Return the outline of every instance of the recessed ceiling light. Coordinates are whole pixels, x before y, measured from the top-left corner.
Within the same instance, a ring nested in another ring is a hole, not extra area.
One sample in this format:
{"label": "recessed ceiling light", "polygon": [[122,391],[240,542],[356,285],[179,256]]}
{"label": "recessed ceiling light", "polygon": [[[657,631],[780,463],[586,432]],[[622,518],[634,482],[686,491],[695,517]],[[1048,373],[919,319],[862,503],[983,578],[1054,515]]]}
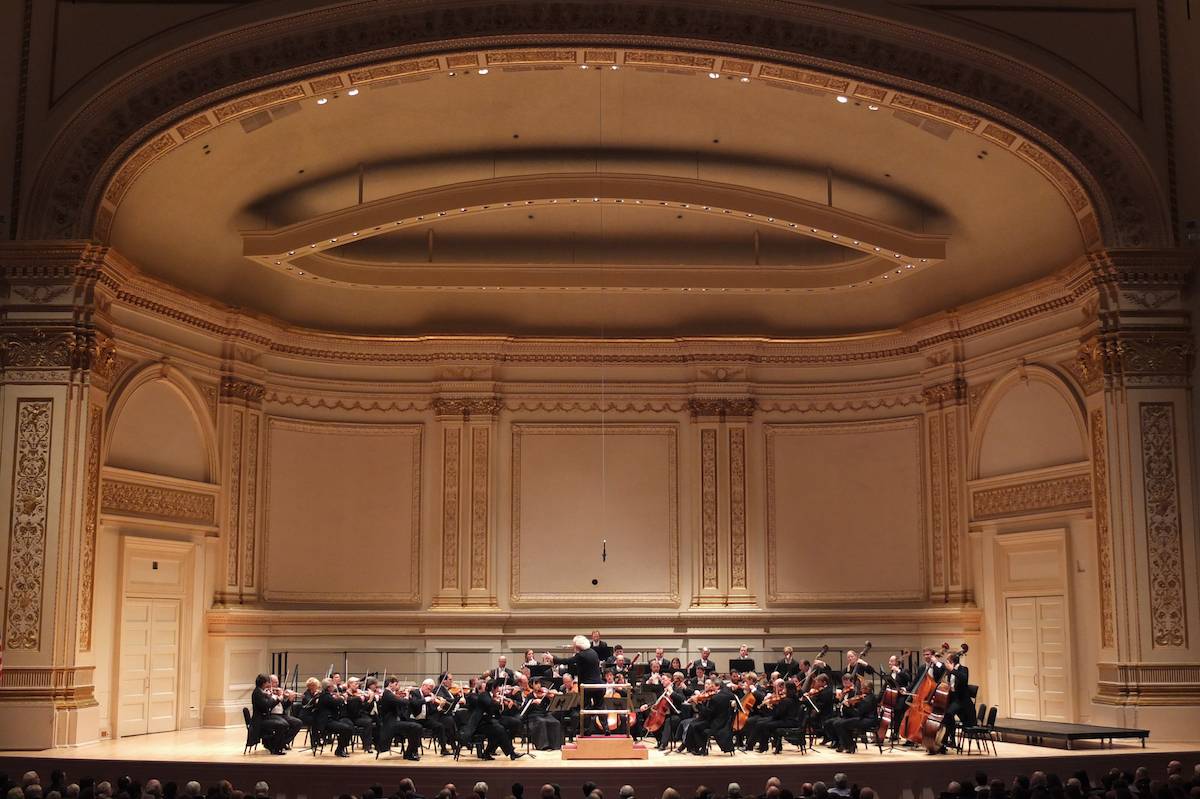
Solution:
{"label": "recessed ceiling light", "polygon": [[288,255],[294,255],[295,251],[293,250],[289,251],[288,250]]}
{"label": "recessed ceiling light", "polygon": [[748,77],[744,77],[740,78],[740,83],[748,83],[750,82],[750,78]]}
{"label": "recessed ceiling light", "polygon": [[447,74],[451,77],[453,77],[457,74],[456,73],[455,71],[451,71]]}
{"label": "recessed ceiling light", "polygon": [[707,76],[711,79],[718,79],[721,75],[717,72],[709,72]]}
{"label": "recessed ceiling light", "polygon": [[585,70],[589,69],[589,65],[587,64],[581,64],[579,69]]}
{"label": "recessed ceiling light", "polygon": [[611,71],[612,70],[617,70],[620,68],[618,64],[614,64],[610,66]]}
{"label": "recessed ceiling light", "polygon": [[849,98],[843,95],[838,95],[835,100],[839,103],[844,104],[848,103]]}
{"label": "recessed ceiling light", "polygon": [[317,100],[317,104],[319,105],[323,105],[327,104],[328,100],[328,98],[322,97]]}
{"label": "recessed ceiling light", "polygon": [[359,89],[355,88],[353,88],[347,91],[348,96],[357,96],[359,93]]}
{"label": "recessed ceiling light", "polygon": [[479,75],[486,75],[491,71],[487,68],[481,68],[477,71]]}
{"label": "recessed ceiling light", "polygon": [[871,111],[877,111],[881,108],[877,105],[871,104],[868,105],[868,110]]}

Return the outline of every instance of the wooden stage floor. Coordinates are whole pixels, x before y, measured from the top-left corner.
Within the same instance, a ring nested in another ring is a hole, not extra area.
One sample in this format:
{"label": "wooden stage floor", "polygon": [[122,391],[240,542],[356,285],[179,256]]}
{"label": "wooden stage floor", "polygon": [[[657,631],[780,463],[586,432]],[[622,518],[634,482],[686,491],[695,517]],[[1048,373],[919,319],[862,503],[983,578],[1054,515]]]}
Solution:
{"label": "wooden stage floor", "polygon": [[1039,768],[1066,776],[1081,768],[1094,775],[1114,766],[1130,770],[1145,764],[1161,774],[1171,759],[1181,759],[1188,773],[1200,759],[1200,741],[1179,743],[1122,743],[1103,749],[1093,743],[1074,750],[1001,742],[998,756],[964,755],[931,756],[914,749],[879,750],[872,748],[848,756],[820,746],[804,754],[787,745],[783,754],[722,754],[714,747],[709,757],[651,752],[648,761],[564,761],[558,752],[538,752],[513,762],[499,754],[495,761],[483,762],[466,753],[460,761],[427,753],[420,763],[357,753],[348,758],[336,758],[329,751],[316,758],[302,748],[278,757],[259,749],[243,756],[244,729],[197,729],[120,739],[83,747],[0,753],[0,770],[12,775],[34,768],[46,776],[51,768],[65,768],[72,779],[83,775],[114,779],[125,774],[141,779],[198,780],[205,784],[226,778],[246,790],[259,780],[269,781],[273,795],[327,797],[347,792],[357,795],[373,784],[382,784],[390,793],[405,775],[415,780],[419,792],[430,798],[448,781],[467,792],[477,779],[487,781],[497,799],[506,796],[513,782],[521,782],[532,799],[543,783],[559,783],[567,799],[575,798],[583,781],[595,781],[608,797],[615,797],[620,784],[633,784],[642,798],[651,799],[671,785],[688,798],[701,783],[722,793],[731,780],[741,783],[744,794],[760,794],[767,777],[778,776],[795,789],[804,781],[824,780],[829,783],[836,772],[845,771],[853,782],[874,787],[883,799],[934,796],[952,779],[965,779],[981,769],[991,778],[1007,779]]}

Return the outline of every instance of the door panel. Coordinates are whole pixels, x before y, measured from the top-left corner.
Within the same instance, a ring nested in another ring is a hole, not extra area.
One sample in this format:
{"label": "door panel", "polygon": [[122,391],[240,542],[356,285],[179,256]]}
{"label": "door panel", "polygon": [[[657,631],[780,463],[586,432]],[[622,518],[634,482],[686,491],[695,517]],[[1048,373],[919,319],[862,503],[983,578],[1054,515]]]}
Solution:
{"label": "door panel", "polygon": [[1037,597],[1039,669],[1041,706],[1040,719],[1046,721],[1069,722],[1069,679],[1065,665],[1067,660],[1064,600],[1062,596]]}
{"label": "door panel", "polygon": [[126,736],[174,730],[176,726],[178,685],[179,601],[173,600],[126,599],[124,603],[120,661],[118,720],[118,736]]}
{"label": "door panel", "polygon": [[1016,597],[1007,599],[1008,673],[1010,705],[1009,713],[1012,718],[1037,719],[1041,711],[1037,686],[1038,671],[1036,615],[1036,599],[1031,597]]}
{"label": "door panel", "polygon": [[1061,595],[1030,597],[1009,597],[1006,602],[1007,637],[1008,645],[1009,714],[1014,718],[1065,722],[1070,721],[1070,681],[1067,666],[1068,658],[1065,601]]}

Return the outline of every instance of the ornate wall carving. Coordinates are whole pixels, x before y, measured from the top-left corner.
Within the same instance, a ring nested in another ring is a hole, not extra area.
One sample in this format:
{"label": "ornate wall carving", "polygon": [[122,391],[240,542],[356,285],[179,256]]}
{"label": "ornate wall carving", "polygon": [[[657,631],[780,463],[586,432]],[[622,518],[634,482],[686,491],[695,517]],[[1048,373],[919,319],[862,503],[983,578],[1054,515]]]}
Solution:
{"label": "ornate wall carving", "polygon": [[106,478],[102,483],[101,496],[101,510],[108,514],[134,516],[212,527],[217,525],[216,495]]}
{"label": "ornate wall carving", "polygon": [[227,538],[227,585],[234,587],[238,586],[241,507],[241,475],[243,426],[242,421],[243,411],[234,408],[231,415],[230,469],[228,483],[228,491],[229,513],[225,531]]}
{"label": "ornate wall carving", "polygon": [[717,466],[717,431],[713,428],[704,428],[700,432],[701,476],[701,519],[700,540],[701,562],[701,589],[718,589],[718,559],[717,550],[718,528]]}
{"label": "ornate wall carving", "polygon": [[472,432],[471,452],[472,458],[471,481],[471,518],[470,522],[471,544],[471,573],[470,588],[475,591],[488,589],[489,556],[489,430],[485,427],[473,427]]}
{"label": "ornate wall carving", "polygon": [[231,377],[224,377],[221,382],[220,391],[221,397],[241,400],[248,403],[255,404],[261,403],[266,393],[263,385]]}
{"label": "ornate wall carving", "polygon": [[728,417],[752,417],[757,405],[755,398],[741,397],[735,398],[695,398],[689,399],[688,404],[689,411],[693,418],[713,417],[723,420]]}
{"label": "ornate wall carving", "polygon": [[459,541],[460,537],[459,516],[459,479],[461,427],[448,427],[443,430],[442,530],[442,588],[455,589],[459,587]]}
{"label": "ornate wall carving", "polygon": [[433,400],[432,405],[436,414],[443,418],[460,418],[464,421],[469,421],[472,416],[495,416],[503,407],[503,401],[494,397],[486,397],[456,398],[440,397]]}
{"label": "ornate wall carving", "polygon": [[52,399],[19,399],[16,411],[16,434],[13,453],[12,511],[8,552],[5,628],[5,647],[9,650],[40,650],[45,562],[49,506],[51,441],[54,403]]}
{"label": "ornate wall carving", "polygon": [[254,412],[248,415],[247,445],[245,467],[245,513],[243,527],[243,551],[242,584],[248,588],[254,586],[255,570],[257,518],[257,499],[259,432],[260,416]]}
{"label": "ornate wall carving", "polygon": [[79,650],[86,652],[91,651],[94,595],[96,541],[97,534],[100,457],[104,410],[102,406],[92,404],[89,409],[87,434],[84,495],[84,512],[80,554],[79,633]]}
{"label": "ornate wall carving", "polygon": [[1097,702],[1104,704],[1150,706],[1172,706],[1200,704],[1200,663],[1190,662],[1161,663],[1100,663]]}
{"label": "ornate wall carving", "polygon": [[1174,406],[1170,403],[1140,403],[1139,410],[1141,429],[1143,480],[1151,608],[1151,634],[1154,647],[1187,647],[1187,631],[1184,571],[1175,438]]}
{"label": "ornate wall carving", "polygon": [[932,543],[932,578],[934,587],[943,587],[945,583],[944,567],[945,553],[942,509],[944,504],[942,459],[943,453],[943,439],[941,431],[941,417],[935,414],[928,417],[929,439],[929,457],[931,502],[930,513],[930,527]]}
{"label": "ornate wall carving", "polygon": [[1109,520],[1107,458],[1107,449],[1104,411],[1095,408],[1090,415],[1092,459],[1094,516],[1097,541],[1098,580],[1101,636],[1101,647],[1112,648],[1116,646],[1114,606],[1115,591],[1114,578],[1113,551]]}
{"label": "ornate wall carving", "polygon": [[730,589],[748,589],[747,557],[746,504],[746,453],[746,430],[741,427],[732,427],[729,431],[730,555]]}
{"label": "ornate wall carving", "polygon": [[975,520],[980,520],[1035,513],[1087,507],[1092,500],[1091,479],[1086,473],[1061,477],[1030,481],[1017,484],[977,490],[972,493],[972,515]]}
{"label": "ornate wall carving", "polygon": [[962,456],[958,448],[958,421],[952,412],[946,416],[945,421],[947,488],[947,515],[946,524],[949,547],[949,581],[952,586],[961,585],[961,539],[963,535],[959,503],[962,492],[961,476]]}

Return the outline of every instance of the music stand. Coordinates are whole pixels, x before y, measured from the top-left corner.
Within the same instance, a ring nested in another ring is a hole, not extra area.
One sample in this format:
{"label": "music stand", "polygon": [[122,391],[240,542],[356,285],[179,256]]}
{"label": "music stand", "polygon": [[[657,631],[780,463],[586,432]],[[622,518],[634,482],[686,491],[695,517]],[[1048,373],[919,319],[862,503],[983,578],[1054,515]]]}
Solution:
{"label": "music stand", "polygon": [[743,674],[749,671],[755,671],[755,663],[754,659],[748,658],[730,658],[728,670],[730,672],[736,671]]}

